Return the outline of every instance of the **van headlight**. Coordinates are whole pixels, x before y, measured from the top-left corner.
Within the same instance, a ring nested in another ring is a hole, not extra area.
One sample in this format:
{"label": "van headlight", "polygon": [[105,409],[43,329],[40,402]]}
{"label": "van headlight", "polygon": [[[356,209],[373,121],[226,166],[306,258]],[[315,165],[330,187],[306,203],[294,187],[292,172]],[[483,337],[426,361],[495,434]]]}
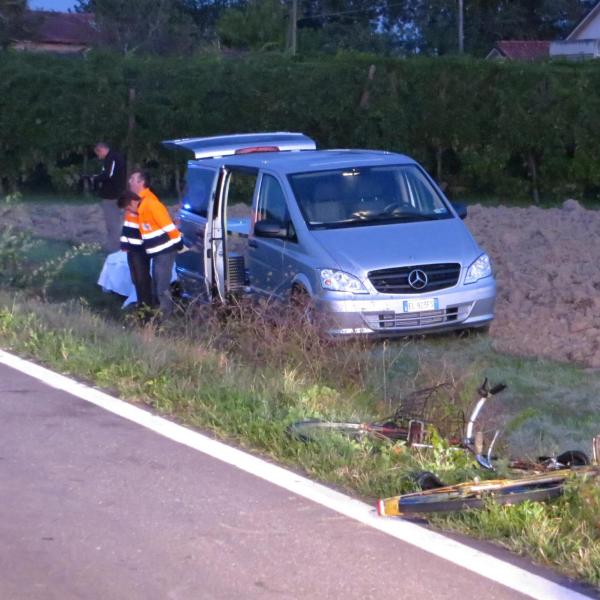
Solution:
{"label": "van headlight", "polygon": [[341,271],[329,269],[320,269],[320,279],[322,288],[325,289],[334,291],[349,292],[357,294],[363,294],[368,293],[368,291],[359,279],[352,275]]}
{"label": "van headlight", "polygon": [[488,277],[492,275],[492,269],[490,259],[488,255],[484,253],[471,264],[468,268],[464,283],[466,284],[473,283],[481,279]]}

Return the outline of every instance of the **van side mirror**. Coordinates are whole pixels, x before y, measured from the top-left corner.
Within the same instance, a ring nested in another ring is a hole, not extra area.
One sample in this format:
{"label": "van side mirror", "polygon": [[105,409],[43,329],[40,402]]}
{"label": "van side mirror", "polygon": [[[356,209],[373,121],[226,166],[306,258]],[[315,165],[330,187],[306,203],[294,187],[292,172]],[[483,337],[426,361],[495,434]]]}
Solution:
{"label": "van side mirror", "polygon": [[453,207],[460,219],[464,220],[467,216],[468,211],[467,210],[467,204],[457,202],[452,204]]}
{"label": "van side mirror", "polygon": [[254,228],[254,234],[259,237],[272,238],[288,238],[288,232],[287,228],[277,221],[269,219],[264,219],[266,220],[256,221]]}

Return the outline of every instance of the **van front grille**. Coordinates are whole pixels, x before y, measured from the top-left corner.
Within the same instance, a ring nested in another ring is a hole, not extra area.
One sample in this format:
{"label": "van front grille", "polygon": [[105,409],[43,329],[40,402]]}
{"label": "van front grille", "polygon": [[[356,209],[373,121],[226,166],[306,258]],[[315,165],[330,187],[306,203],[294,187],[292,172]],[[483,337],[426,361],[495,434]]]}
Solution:
{"label": "van front grille", "polygon": [[[443,264],[419,265],[393,268],[373,271],[368,274],[369,280],[378,292],[389,294],[412,294],[430,292],[451,287],[457,284],[461,268],[459,263],[441,263]],[[421,281],[425,278],[426,284],[417,288],[409,284],[411,273],[420,272],[418,279]]]}
{"label": "van front grille", "polygon": [[410,330],[426,328],[438,325],[457,323],[467,318],[471,305],[470,303],[439,310],[424,311],[411,313],[397,313],[389,311],[377,313],[362,313],[367,324],[372,330],[377,331]]}

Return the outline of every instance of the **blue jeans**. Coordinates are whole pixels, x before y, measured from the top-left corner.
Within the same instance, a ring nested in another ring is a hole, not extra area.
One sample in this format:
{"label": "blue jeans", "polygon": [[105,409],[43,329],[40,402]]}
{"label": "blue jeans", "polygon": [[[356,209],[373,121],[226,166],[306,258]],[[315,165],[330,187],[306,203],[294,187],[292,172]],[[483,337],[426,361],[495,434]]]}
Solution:
{"label": "blue jeans", "polygon": [[173,249],[152,258],[152,286],[155,303],[159,308],[162,317],[167,318],[172,314],[174,304],[171,296],[170,287],[173,267],[177,251]]}

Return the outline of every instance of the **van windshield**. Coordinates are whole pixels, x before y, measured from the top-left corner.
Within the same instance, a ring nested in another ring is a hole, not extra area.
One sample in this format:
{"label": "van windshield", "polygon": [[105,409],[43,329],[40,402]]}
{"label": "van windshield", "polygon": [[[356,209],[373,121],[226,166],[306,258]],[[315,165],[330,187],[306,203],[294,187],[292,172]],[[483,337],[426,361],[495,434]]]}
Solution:
{"label": "van windshield", "polygon": [[293,174],[288,176],[297,201],[309,228],[328,228],[349,227],[359,225],[436,220],[453,218],[439,193],[432,185],[420,168],[415,165],[387,165],[374,167],[362,167]]}

